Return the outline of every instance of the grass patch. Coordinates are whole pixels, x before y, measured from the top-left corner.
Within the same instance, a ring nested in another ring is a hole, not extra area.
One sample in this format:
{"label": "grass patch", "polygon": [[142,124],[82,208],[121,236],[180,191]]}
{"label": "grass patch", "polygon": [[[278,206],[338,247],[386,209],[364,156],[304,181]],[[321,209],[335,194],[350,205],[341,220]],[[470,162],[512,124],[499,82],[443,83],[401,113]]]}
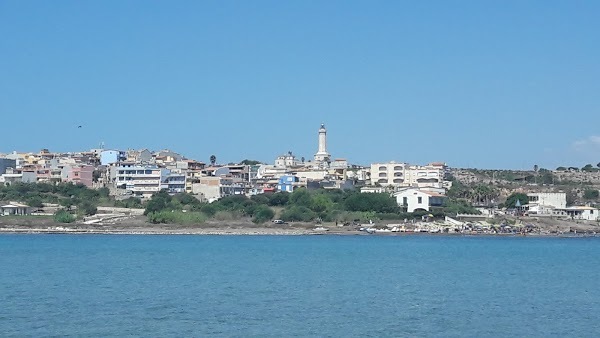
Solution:
{"label": "grass patch", "polygon": [[215,215],[212,217],[216,220],[221,221],[229,221],[238,220],[242,218],[242,216],[241,212],[237,211],[230,211],[220,210],[222,211],[217,211]]}
{"label": "grass patch", "polygon": [[200,212],[193,212],[171,211],[160,211],[148,214],[148,219],[151,223],[158,224],[173,224],[188,225],[201,224],[205,222],[208,217],[204,213]]}
{"label": "grass patch", "polygon": [[20,220],[52,220],[54,216],[50,215],[7,215],[5,216],[1,216],[0,220],[1,219],[4,220],[13,220],[11,219]]}

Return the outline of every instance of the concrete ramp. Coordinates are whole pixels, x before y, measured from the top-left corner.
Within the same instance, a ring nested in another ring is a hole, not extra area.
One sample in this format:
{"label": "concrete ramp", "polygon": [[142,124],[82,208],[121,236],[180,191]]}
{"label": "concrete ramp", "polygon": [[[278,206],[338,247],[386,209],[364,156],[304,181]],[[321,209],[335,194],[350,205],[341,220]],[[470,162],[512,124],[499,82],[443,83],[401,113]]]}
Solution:
{"label": "concrete ramp", "polygon": [[451,224],[456,226],[460,226],[464,225],[464,222],[459,221],[455,219],[451,218],[447,216],[446,215],[445,220],[446,222],[451,223]]}

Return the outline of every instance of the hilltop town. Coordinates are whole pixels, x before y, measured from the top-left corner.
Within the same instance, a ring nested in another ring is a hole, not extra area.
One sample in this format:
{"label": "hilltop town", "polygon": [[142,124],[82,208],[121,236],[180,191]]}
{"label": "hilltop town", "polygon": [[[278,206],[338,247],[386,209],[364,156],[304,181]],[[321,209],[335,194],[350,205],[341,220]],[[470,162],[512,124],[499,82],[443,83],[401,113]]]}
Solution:
{"label": "hilltop town", "polygon": [[[242,197],[259,204],[262,196],[269,196],[264,203],[268,207],[261,217],[256,217],[257,210],[240,209],[241,215],[252,216],[254,221],[267,222],[278,216],[278,221],[333,222],[337,224],[360,223],[384,223],[402,224],[420,222],[437,222],[438,231],[456,231],[480,227],[499,233],[499,226],[508,227],[544,219],[595,226],[600,219],[598,208],[600,177],[600,169],[589,164],[581,168],[561,167],[551,170],[535,167],[531,171],[489,170],[452,168],[442,161],[419,165],[396,161],[375,163],[365,166],[348,163],[346,159],[333,157],[327,148],[327,131],[323,123],[317,131],[317,151],[311,159],[298,158],[291,152],[277,156],[271,164],[246,159],[238,163],[219,164],[217,156],[211,155],[208,163],[189,158],[172,150],[151,151],[147,150],[92,149],[80,152],[58,153],[43,149],[38,153],[23,153],[16,151],[0,155],[0,186],[8,187],[32,184],[71,184],[98,191],[114,202],[111,208],[103,208],[101,212],[123,212],[121,206],[149,216],[154,223],[168,223],[176,220],[157,217],[158,213],[165,210],[170,201],[181,201],[174,209],[195,206],[182,211],[198,211],[213,217],[211,210],[234,197]],[[64,209],[72,213],[71,204],[64,198],[55,198],[59,203],[50,203],[18,195],[0,192],[0,215],[29,215],[55,213]],[[280,204],[288,209],[278,210],[272,195],[293,194],[301,190],[316,192],[327,191],[326,200],[320,207],[313,207],[317,195],[310,195],[313,203],[303,205],[307,209],[293,211],[292,201]],[[387,209],[375,207],[336,207],[346,202],[349,192],[358,193],[367,201],[368,194],[387,196],[394,206]],[[99,212],[95,206],[80,207],[86,220]],[[168,198],[163,207],[150,210],[153,199]],[[183,198],[176,196],[192,196],[193,202],[182,203]],[[348,192],[342,197],[335,197],[335,191]],[[343,212],[363,212],[358,214],[341,216]],[[305,216],[291,216],[294,212]]]}

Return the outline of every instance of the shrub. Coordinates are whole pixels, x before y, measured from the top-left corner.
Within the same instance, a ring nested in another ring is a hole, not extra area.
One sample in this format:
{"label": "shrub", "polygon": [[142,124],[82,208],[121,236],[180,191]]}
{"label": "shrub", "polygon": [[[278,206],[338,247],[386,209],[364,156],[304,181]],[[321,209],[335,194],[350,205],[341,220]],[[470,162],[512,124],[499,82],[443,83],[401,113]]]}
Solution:
{"label": "shrub", "polygon": [[267,221],[270,221],[275,215],[274,211],[270,208],[266,206],[260,205],[255,210],[254,216],[252,221],[255,223],[263,223]]}
{"label": "shrub", "polygon": [[317,216],[313,211],[308,208],[304,206],[292,206],[287,208],[283,211],[281,215],[281,219],[285,221],[297,221],[308,222],[314,220]]}
{"label": "shrub", "polygon": [[54,221],[61,223],[71,223],[75,221],[76,217],[63,209],[60,209],[53,214]]}
{"label": "shrub", "polygon": [[600,194],[598,190],[596,189],[586,189],[584,192],[583,197],[588,200],[597,199],[600,197]]}
{"label": "shrub", "polygon": [[171,201],[171,197],[165,191],[161,191],[151,196],[153,197],[147,202],[146,208],[143,215],[149,215],[150,213],[154,213],[162,211],[167,208],[167,206]]}
{"label": "shrub", "polygon": [[238,220],[242,217],[241,213],[238,211],[230,211],[220,210],[222,211],[217,211],[215,215],[214,214],[214,219],[221,221],[225,221]]}
{"label": "shrub", "polygon": [[265,196],[265,194],[260,194],[258,195],[252,195],[250,199],[258,204],[260,204],[264,205],[268,204],[270,200],[269,197]]}
{"label": "shrub", "polygon": [[140,198],[132,197],[119,201],[116,201],[115,204],[116,207],[133,208],[142,208],[143,206],[142,202]]}
{"label": "shrub", "polygon": [[43,202],[41,198],[37,196],[33,196],[26,201],[28,205],[32,207],[39,208],[43,207]]}
{"label": "shrub", "polygon": [[82,214],[83,215],[93,215],[97,213],[97,207],[90,202],[88,201],[84,201],[79,205],[77,209],[78,213]]}
{"label": "shrub", "polygon": [[200,212],[201,211],[207,215],[207,216],[212,217],[217,213],[218,209],[215,205],[211,204],[205,204],[200,208]]}
{"label": "shrub", "polygon": [[399,208],[395,199],[386,193],[355,193],[345,199],[344,203],[347,210],[352,211],[371,211],[383,213],[393,213],[399,211]]}
{"label": "shrub", "polygon": [[268,205],[273,206],[282,206],[287,204],[288,203],[290,194],[287,192],[278,192],[274,193],[265,195],[269,198],[268,203]]}
{"label": "shrub", "polygon": [[192,212],[172,211],[164,211],[148,213],[148,219],[151,223],[158,224],[160,223],[165,224],[177,224],[186,225],[201,224],[205,222],[207,218],[207,216],[200,212]]}

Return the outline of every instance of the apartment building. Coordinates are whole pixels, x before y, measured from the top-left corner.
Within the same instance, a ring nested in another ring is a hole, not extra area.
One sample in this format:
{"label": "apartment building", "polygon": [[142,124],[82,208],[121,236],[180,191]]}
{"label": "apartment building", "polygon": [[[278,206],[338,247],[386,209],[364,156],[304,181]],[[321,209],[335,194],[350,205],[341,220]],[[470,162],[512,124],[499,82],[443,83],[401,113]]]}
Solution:
{"label": "apartment building", "polygon": [[61,178],[62,182],[71,182],[74,184],[82,184],[89,188],[93,188],[93,176],[94,166],[90,165],[65,165],[61,171]]}
{"label": "apartment building", "polygon": [[114,184],[117,189],[122,189],[136,197],[149,198],[153,194],[163,189],[168,189],[167,177],[171,172],[167,169],[158,167],[154,165],[138,165],[131,163],[124,163],[119,166],[111,168],[114,172]]}
{"label": "apartment building", "polygon": [[376,163],[371,165],[371,185],[375,185],[397,187],[431,187],[442,188],[445,169],[445,165],[440,163],[434,163],[423,166],[415,165],[410,165],[406,163],[399,163],[392,161],[387,163]]}

